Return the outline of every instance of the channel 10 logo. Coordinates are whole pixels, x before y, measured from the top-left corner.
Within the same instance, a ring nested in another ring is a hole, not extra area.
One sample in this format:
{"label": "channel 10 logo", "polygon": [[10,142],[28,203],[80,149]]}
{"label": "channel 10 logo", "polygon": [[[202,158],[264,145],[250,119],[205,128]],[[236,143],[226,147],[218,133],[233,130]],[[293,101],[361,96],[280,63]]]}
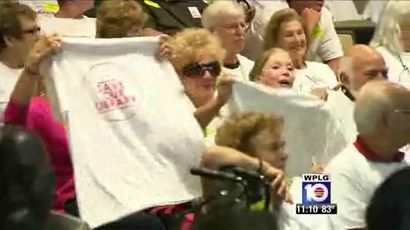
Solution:
{"label": "channel 10 logo", "polygon": [[331,204],[331,184],[329,175],[325,174],[302,174],[302,204]]}

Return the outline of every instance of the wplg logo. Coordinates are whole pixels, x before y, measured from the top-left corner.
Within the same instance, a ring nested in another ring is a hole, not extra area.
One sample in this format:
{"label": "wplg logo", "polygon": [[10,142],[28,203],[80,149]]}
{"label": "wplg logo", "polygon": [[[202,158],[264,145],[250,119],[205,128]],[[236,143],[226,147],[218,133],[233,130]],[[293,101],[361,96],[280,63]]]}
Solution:
{"label": "wplg logo", "polygon": [[330,176],[326,174],[302,174],[302,204],[296,204],[296,210],[297,214],[337,214],[337,208],[336,204],[331,204],[331,185]]}

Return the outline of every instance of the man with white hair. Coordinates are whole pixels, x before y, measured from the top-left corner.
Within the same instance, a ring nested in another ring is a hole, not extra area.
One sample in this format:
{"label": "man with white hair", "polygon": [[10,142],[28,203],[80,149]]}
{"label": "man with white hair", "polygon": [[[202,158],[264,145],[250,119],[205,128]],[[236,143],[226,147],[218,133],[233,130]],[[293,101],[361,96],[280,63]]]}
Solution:
{"label": "man with white hair", "polygon": [[240,54],[245,46],[245,28],[246,24],[245,21],[246,17],[245,12],[242,6],[234,2],[228,1],[216,1],[208,6],[204,11],[202,15],[202,23],[203,27],[209,30],[219,37],[226,52],[224,62],[224,67],[233,75],[238,79],[249,81],[249,74],[253,66],[254,62],[245,57]]}
{"label": "man with white hair", "polygon": [[375,190],[390,174],[408,165],[404,160],[404,153],[399,151],[400,148],[410,142],[410,91],[398,84],[387,81],[370,82],[363,86],[358,96],[355,104],[354,117],[357,128],[359,134],[355,142],[335,157],[329,164],[324,172],[330,174],[332,182],[332,201],[338,205],[338,214],[330,217],[333,224],[343,229],[365,229],[365,210]]}
{"label": "man with white hair", "polygon": [[366,45],[359,44],[353,46],[349,51],[346,56],[342,58],[339,73],[339,80],[342,84],[342,88],[347,97],[353,101],[354,101],[360,89],[366,82],[376,80],[383,80],[387,79],[388,70],[386,66],[385,62],[381,54],[374,49]]}

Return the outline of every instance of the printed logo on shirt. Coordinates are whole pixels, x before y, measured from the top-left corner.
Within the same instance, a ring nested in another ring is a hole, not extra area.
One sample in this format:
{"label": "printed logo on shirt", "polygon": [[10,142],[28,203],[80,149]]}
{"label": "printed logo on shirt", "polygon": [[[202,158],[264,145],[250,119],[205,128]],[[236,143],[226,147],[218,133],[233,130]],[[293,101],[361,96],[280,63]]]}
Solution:
{"label": "printed logo on shirt", "polygon": [[131,90],[135,87],[131,87],[133,83],[132,80],[136,75],[126,71],[125,68],[115,63],[106,62],[104,63],[99,63],[91,67],[89,72],[87,81],[88,81],[92,90],[96,110],[103,116],[103,118],[109,121],[120,121],[130,119],[136,114],[138,102],[137,98],[139,98],[136,92]]}
{"label": "printed logo on shirt", "polygon": [[135,96],[126,96],[124,93],[124,87],[123,82],[113,79],[107,81],[99,82],[97,85],[98,91],[101,97],[101,99],[96,103],[96,107],[99,112],[102,113],[106,112],[120,108],[127,107],[131,105],[135,102]]}

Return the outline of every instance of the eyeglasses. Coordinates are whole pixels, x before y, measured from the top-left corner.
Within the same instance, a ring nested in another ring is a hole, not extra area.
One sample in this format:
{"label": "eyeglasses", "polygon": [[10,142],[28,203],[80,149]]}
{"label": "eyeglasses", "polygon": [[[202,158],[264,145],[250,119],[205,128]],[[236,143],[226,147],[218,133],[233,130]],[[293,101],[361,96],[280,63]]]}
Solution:
{"label": "eyeglasses", "polygon": [[233,33],[238,30],[236,29],[241,29],[245,31],[248,29],[248,25],[244,22],[240,22],[242,23],[238,23],[226,25],[221,25],[221,27],[225,29],[231,33]]}
{"label": "eyeglasses", "polygon": [[206,71],[207,71],[215,78],[219,76],[221,72],[221,67],[219,62],[217,61],[213,61],[211,62],[202,64],[198,63],[189,64],[183,67],[182,72],[182,74],[186,75],[186,76],[194,78],[195,77],[201,77],[205,75]]}
{"label": "eyeglasses", "polygon": [[38,33],[42,30],[41,29],[40,27],[33,27],[35,28],[24,30],[21,32],[24,34],[33,34],[33,35]]}

